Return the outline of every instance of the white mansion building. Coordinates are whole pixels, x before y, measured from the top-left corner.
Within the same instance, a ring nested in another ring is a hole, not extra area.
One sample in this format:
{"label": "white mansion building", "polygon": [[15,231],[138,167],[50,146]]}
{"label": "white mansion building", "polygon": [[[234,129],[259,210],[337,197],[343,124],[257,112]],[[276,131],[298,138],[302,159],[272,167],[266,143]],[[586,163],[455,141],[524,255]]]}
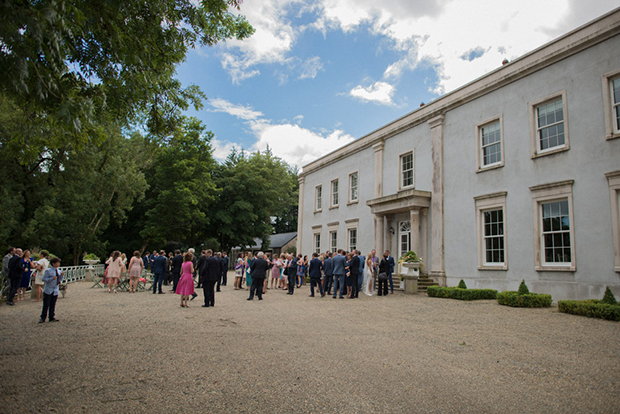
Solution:
{"label": "white mansion building", "polygon": [[442,285],[454,286],[463,278],[469,287],[515,290],[523,278],[533,292],[553,294],[554,300],[601,298],[607,285],[620,297],[620,9],[615,10],[553,41],[303,167],[299,180],[299,217],[297,251],[304,254],[341,248],[349,251],[356,248],[367,254],[374,247],[379,255],[388,248],[395,258],[412,249],[424,259],[424,272]]}

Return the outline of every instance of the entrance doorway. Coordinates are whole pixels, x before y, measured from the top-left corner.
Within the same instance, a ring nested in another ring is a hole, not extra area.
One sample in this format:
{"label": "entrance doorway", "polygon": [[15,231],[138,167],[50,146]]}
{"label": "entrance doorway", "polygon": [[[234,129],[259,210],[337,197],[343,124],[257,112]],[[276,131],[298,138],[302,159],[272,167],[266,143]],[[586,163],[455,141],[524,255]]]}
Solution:
{"label": "entrance doorway", "polygon": [[400,221],[399,224],[399,256],[397,257],[402,257],[405,253],[411,250],[411,221]]}

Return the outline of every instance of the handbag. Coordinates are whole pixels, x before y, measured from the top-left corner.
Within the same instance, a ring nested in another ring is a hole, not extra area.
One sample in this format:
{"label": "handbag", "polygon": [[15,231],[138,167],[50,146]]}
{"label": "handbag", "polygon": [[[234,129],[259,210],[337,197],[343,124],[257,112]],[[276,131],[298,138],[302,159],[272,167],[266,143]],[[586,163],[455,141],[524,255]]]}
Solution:
{"label": "handbag", "polygon": [[382,281],[386,281],[388,278],[388,276],[386,272],[380,272],[378,275],[378,280]]}

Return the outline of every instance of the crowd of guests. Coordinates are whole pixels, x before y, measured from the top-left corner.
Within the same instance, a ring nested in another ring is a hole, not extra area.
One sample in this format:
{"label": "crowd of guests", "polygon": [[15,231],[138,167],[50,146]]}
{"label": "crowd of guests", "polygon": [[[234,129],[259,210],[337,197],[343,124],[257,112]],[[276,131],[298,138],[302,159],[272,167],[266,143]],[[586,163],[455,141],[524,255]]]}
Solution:
{"label": "crowd of guests", "polygon": [[[258,252],[255,256],[251,252],[239,253],[233,265],[235,275],[234,290],[249,290],[248,301],[256,297],[261,301],[268,290],[282,290],[291,295],[309,280],[311,297],[315,297],[315,291],[322,297],[330,294],[334,298],[358,298],[360,291],[367,295],[386,296],[394,291],[392,276],[395,262],[389,251],[385,251],[382,257],[378,257],[374,249],[364,257],[358,249],[348,253],[339,248],[337,252],[313,253],[310,258],[301,254],[277,254]],[[198,258],[192,248],[183,253],[179,249],[174,252],[155,251],[140,258],[140,251],[135,251],[129,260],[123,252],[113,251],[105,263],[106,267],[103,282],[110,293],[116,293],[120,278],[125,273],[129,281],[128,288],[129,293],[136,293],[138,282],[146,269],[153,274],[152,294],[164,294],[162,286],[171,286],[171,291],[181,296],[180,307],[189,307],[189,302],[198,296],[194,289],[203,287],[205,308],[215,306],[215,293],[221,291],[221,287],[227,285],[227,275],[229,268],[229,259],[226,253],[203,250]],[[40,322],[44,322],[46,318],[54,322],[55,305],[62,279],[59,258],[50,258],[48,251],[42,250],[37,260],[32,258],[29,251],[11,247],[3,259],[2,274],[9,283],[7,304],[11,306],[24,299],[26,290],[31,284],[32,276],[37,301],[43,299],[44,304]]]}
{"label": "crowd of guests", "polygon": [[47,318],[51,322],[57,322],[55,315],[55,306],[62,282],[62,272],[58,269],[60,265],[60,259],[56,257],[51,258],[48,252],[44,250],[40,252],[36,261],[32,258],[29,250],[23,250],[19,248],[10,247],[2,261],[2,275],[4,280],[8,282],[8,291],[6,305],[15,306],[15,302],[23,301],[27,290],[31,287],[31,277],[35,276],[33,287],[36,291],[36,301],[43,299],[43,308],[39,323],[43,323]]}

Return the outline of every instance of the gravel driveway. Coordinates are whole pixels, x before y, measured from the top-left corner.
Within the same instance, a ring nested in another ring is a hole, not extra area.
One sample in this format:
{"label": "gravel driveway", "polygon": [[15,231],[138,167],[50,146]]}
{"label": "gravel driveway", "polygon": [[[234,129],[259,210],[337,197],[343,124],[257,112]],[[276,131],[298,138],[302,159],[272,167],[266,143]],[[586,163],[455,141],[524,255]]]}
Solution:
{"label": "gravel driveway", "polygon": [[500,306],[494,301],[465,302],[398,293],[384,297],[361,297],[357,300],[309,297],[309,287],[299,288],[291,298],[282,291],[269,290],[263,301],[246,301],[247,293],[228,286],[216,295],[216,308],[201,308],[202,291],[187,309],[179,307],[179,297],[166,290],[167,295],[154,295],[149,292],[110,294],[85,282],[70,285],[66,298],[57,300],[57,323],[37,324],[42,304],[28,300],[13,307],[0,306],[0,412],[82,412],[125,413],[193,412],[204,413],[408,413],[419,412],[499,413],[620,413],[620,327],[618,323],[562,314],[556,309],[516,309]]}

